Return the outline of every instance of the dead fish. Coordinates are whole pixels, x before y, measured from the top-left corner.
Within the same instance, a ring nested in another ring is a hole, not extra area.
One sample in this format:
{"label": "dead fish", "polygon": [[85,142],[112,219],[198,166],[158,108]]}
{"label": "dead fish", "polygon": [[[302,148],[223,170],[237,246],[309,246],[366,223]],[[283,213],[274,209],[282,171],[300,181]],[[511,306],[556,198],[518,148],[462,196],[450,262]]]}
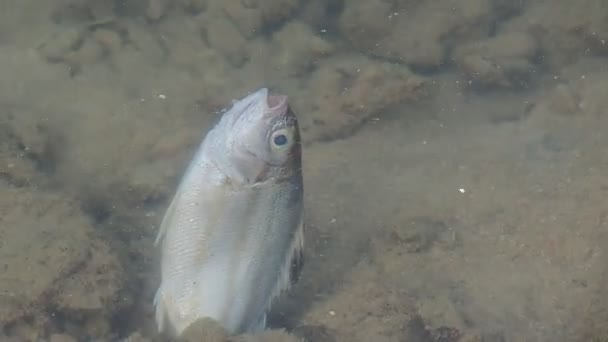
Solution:
{"label": "dead fish", "polygon": [[154,299],[158,331],[178,336],[195,320],[206,317],[214,319],[231,334],[249,333],[265,330],[267,313],[274,298],[297,281],[302,265],[303,229],[303,186],[300,135],[297,119],[285,95],[270,95],[268,89],[262,88],[234,103],[222,116],[219,122],[208,132],[187,169],[163,218],[155,245],[161,244],[161,282]]}

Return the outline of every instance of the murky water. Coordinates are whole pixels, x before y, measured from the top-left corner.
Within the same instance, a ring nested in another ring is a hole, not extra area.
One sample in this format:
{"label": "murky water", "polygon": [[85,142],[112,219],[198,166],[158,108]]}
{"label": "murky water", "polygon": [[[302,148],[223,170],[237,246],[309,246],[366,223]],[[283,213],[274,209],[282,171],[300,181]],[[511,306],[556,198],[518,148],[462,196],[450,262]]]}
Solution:
{"label": "murky water", "polygon": [[[274,306],[269,325],[276,330],[265,335],[238,337],[248,341],[486,341],[608,341],[606,270],[608,170],[608,96],[608,5],[605,1],[395,0],[321,1],[146,0],[126,1],[61,0],[4,0],[0,6],[0,340],[9,341],[162,341],[154,324],[152,299],[159,281],[158,251],[152,246],[160,220],[179,179],[202,137],[230,101],[263,86],[288,94],[303,126],[306,204],[306,263],[299,283]],[[190,340],[221,341],[221,332],[208,328]]]}

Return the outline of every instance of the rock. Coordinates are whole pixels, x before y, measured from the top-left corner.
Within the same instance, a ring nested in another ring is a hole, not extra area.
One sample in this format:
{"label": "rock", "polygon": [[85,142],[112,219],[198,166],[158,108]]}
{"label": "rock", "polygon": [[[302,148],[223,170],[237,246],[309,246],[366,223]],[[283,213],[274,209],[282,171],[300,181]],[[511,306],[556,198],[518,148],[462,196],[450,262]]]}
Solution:
{"label": "rock", "polygon": [[52,62],[57,62],[63,60],[67,54],[74,50],[79,44],[82,41],[84,33],[82,29],[72,28],[71,29],[59,30],[50,35],[48,39],[39,45],[38,49],[43,56]]}
{"label": "rock", "polygon": [[256,334],[249,334],[237,337],[230,340],[230,342],[304,342],[299,338],[290,334],[283,330],[267,330]]}
{"label": "rock", "polygon": [[210,13],[226,13],[230,19],[231,22],[235,24],[243,36],[249,39],[259,34],[264,27],[277,25],[286,21],[293,14],[300,2],[299,0],[249,0],[245,1],[237,0],[214,0],[210,5]]}
{"label": "rock", "polygon": [[89,12],[95,20],[103,20],[114,16],[114,9],[115,3],[111,1],[87,1],[86,4],[88,8]]}
{"label": "rock", "polygon": [[26,155],[22,152],[13,148],[8,144],[0,144],[0,160],[3,162],[0,165],[0,186],[5,187],[14,187],[37,186],[46,182],[40,178],[41,174]]}
{"label": "rock", "polygon": [[603,91],[608,85],[608,73],[604,72],[597,72],[605,62],[601,58],[597,61],[593,60],[586,60],[563,69],[561,74],[557,77],[560,81],[546,91],[544,95],[532,107],[529,115],[543,117],[550,115],[566,116],[573,115],[590,115],[601,116],[608,111],[608,102]]}
{"label": "rock", "polygon": [[561,114],[573,114],[580,113],[582,106],[581,94],[570,85],[566,83],[561,83],[556,85],[553,91],[549,96],[547,104],[549,109],[554,113]]}
{"label": "rock", "polygon": [[69,335],[63,334],[54,334],[50,336],[49,341],[50,342],[77,342],[77,340],[73,337]]}
{"label": "rock", "polygon": [[303,325],[295,328],[292,333],[297,336],[301,337],[304,341],[309,342],[336,342],[335,332],[323,325]]}
{"label": "rock", "polygon": [[218,342],[229,342],[227,332],[215,321],[211,319],[206,318],[204,319],[200,319],[191,324],[182,334],[179,338],[177,342],[197,342],[201,341]]}
{"label": "rock", "polygon": [[122,40],[119,34],[115,30],[111,30],[106,28],[99,28],[93,32],[93,36],[96,42],[103,47],[106,51],[113,52],[118,52],[122,44]]}
{"label": "rock", "polygon": [[[7,154],[11,154],[13,158],[5,166],[14,172],[18,170],[14,167],[19,166],[27,168],[36,168],[43,171],[51,171],[54,166],[54,146],[52,140],[60,141],[60,137],[55,135],[48,127],[48,119],[43,117],[35,118],[37,111],[26,106],[19,106],[6,104],[1,107],[5,118],[4,127],[5,131],[0,134],[4,139]],[[26,177],[32,172],[12,173],[11,179],[16,179]],[[23,162],[30,162],[27,166]]]}
{"label": "rock", "polygon": [[301,125],[307,139],[314,140],[330,140],[342,138],[350,134],[367,120],[379,115],[393,106],[406,101],[416,102],[426,97],[426,79],[413,73],[406,67],[384,62],[372,61],[365,58],[356,58],[339,57],[326,59],[312,75],[306,87],[309,92],[306,103],[302,103],[300,98],[294,98],[295,108],[304,113]]}
{"label": "rock", "polygon": [[236,25],[242,35],[248,39],[252,38],[260,34],[261,29],[264,24],[264,21],[261,10],[255,7],[249,6],[245,6],[243,1],[237,0],[226,0],[216,3],[221,6],[219,12],[225,13],[232,23]]}
{"label": "rock", "polygon": [[271,59],[274,67],[283,73],[290,76],[302,74],[309,71],[313,65],[319,64],[321,59],[327,57],[334,51],[334,47],[320,36],[313,33],[309,26],[298,21],[294,21],[286,25],[279,31],[273,35],[273,40],[274,46],[269,53]]}
{"label": "rock", "polygon": [[[23,336],[18,331],[25,333],[30,328],[41,334],[53,323],[53,317],[62,317],[62,324],[69,325],[77,322],[78,334],[95,322],[106,327],[98,331],[89,329],[87,334],[103,336],[107,331],[113,315],[124,307],[123,297],[119,296],[124,285],[124,275],[120,264],[105,242],[96,237],[89,221],[72,201],[57,195],[24,189],[12,189],[0,188],[0,215],[2,222],[0,226],[0,256],[2,271],[0,275],[0,327],[19,322],[17,336]],[[25,322],[21,319],[26,316],[31,318]]]}
{"label": "rock", "polygon": [[207,10],[207,0],[181,0],[181,5],[184,10],[188,13],[192,15],[197,15]]}
{"label": "rock", "polygon": [[[111,20],[107,22],[82,24],[78,25],[74,28],[64,30],[53,34],[48,39],[38,46],[38,50],[41,55],[51,63],[63,63],[72,69],[69,71],[73,74],[79,71],[84,66],[91,66],[111,55],[120,52],[123,42],[119,32],[123,28]],[[113,27],[115,23],[117,27]]]}
{"label": "rock", "polygon": [[256,5],[261,11],[262,17],[264,21],[265,25],[275,25],[285,21],[291,16],[300,4],[300,0],[248,0],[252,3]]}
{"label": "rock", "polygon": [[310,0],[304,2],[302,8],[298,13],[298,19],[311,26],[316,30],[328,32],[329,31],[334,32],[336,24],[335,15],[340,12],[344,2],[340,0]]}
{"label": "rock", "polygon": [[235,336],[228,336],[227,332],[215,321],[211,319],[206,318],[198,320],[189,326],[176,341],[181,342],[197,342],[201,341],[210,342],[302,342],[300,339],[282,330],[269,330],[254,334],[246,334]]}
{"label": "rock", "polygon": [[244,48],[246,43],[245,39],[232,23],[223,16],[211,16],[207,18],[205,27],[207,40],[210,46],[218,51],[226,59],[233,65],[237,67],[241,66],[246,59],[246,56]]}
{"label": "rock", "polygon": [[389,240],[396,243],[408,253],[417,253],[426,252],[441,238],[443,234],[448,232],[448,227],[444,222],[438,221],[425,217],[415,217],[402,227],[393,229],[390,234]]}
{"label": "rock", "polygon": [[406,1],[400,2],[359,0],[345,2],[345,8],[340,18],[340,29],[350,43],[364,53],[389,59],[396,62],[402,62],[417,68],[434,69],[445,63],[449,46],[444,42],[448,41],[457,46],[461,41],[471,41],[478,37],[488,35],[496,21],[519,5],[515,4],[498,8],[494,8],[491,0],[460,1],[456,2],[447,0],[435,1]]}
{"label": "rock", "polygon": [[150,339],[148,339],[142,336],[139,332],[136,332],[130,335],[125,339],[121,342],[150,342]]}
{"label": "rock", "polygon": [[560,69],[575,62],[581,57],[596,56],[605,57],[608,52],[608,22],[606,18],[605,2],[593,0],[585,0],[574,2],[567,0],[556,0],[549,3],[541,2],[531,2],[527,4],[524,12],[503,24],[503,31],[529,32],[534,35],[542,52],[542,60],[544,68],[559,74]]}
{"label": "rock", "polygon": [[[384,284],[384,276],[370,265],[359,264],[340,285],[342,290],[334,294],[325,297],[314,305],[314,309],[306,312],[303,321],[324,325],[326,331],[332,331],[330,336],[323,334],[319,335],[327,337],[327,341],[331,341],[334,334],[337,341],[393,341],[398,336],[403,337],[403,322],[408,322],[415,312],[415,307],[405,291],[397,290]],[[310,341],[326,342],[322,339],[311,339]]]}
{"label": "rock", "polygon": [[170,2],[166,0],[148,0],[148,4],[145,10],[145,14],[148,19],[154,21],[158,20],[165,15],[169,7]]}
{"label": "rock", "polygon": [[470,84],[477,88],[497,87],[520,88],[529,86],[529,81],[538,70],[534,63],[539,52],[539,48],[534,37],[526,33],[520,32],[504,33],[488,39],[473,42],[456,48],[453,55],[456,62],[466,73]]}

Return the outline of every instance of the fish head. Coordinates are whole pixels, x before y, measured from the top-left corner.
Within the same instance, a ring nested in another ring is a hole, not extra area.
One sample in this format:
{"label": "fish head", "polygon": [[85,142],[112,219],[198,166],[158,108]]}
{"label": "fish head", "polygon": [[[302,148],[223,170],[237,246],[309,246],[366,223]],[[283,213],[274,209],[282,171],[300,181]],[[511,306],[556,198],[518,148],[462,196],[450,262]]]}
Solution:
{"label": "fish head", "polygon": [[222,119],[224,141],[223,150],[224,167],[230,167],[240,180],[251,183],[262,182],[267,180],[288,177],[301,170],[301,157],[300,134],[297,118],[289,105],[287,95],[270,94],[267,88],[263,88],[233,103],[232,107],[225,113]]}

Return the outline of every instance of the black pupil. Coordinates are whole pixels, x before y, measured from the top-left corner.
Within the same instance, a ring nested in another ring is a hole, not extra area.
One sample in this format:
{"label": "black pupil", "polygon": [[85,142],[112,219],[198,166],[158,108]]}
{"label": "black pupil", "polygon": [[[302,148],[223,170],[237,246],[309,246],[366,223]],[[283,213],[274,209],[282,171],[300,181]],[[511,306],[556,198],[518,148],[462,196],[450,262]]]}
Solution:
{"label": "black pupil", "polygon": [[278,146],[282,146],[286,144],[288,139],[287,138],[285,135],[281,134],[274,137],[274,144]]}

